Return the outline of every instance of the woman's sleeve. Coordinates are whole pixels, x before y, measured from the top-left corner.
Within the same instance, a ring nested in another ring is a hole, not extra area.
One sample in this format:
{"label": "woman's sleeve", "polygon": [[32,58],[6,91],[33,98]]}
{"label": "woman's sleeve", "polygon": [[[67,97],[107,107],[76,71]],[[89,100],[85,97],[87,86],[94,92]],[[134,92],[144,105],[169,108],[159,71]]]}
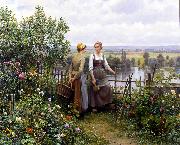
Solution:
{"label": "woman's sleeve", "polygon": [[79,70],[76,74],[75,77],[76,79],[80,77],[80,76],[84,70],[85,60],[85,58],[83,57],[80,62],[80,65]]}
{"label": "woman's sleeve", "polygon": [[93,70],[93,54],[91,54],[89,60],[89,71]]}
{"label": "woman's sleeve", "polygon": [[105,55],[104,55],[105,67],[107,69],[110,67],[108,63]]}

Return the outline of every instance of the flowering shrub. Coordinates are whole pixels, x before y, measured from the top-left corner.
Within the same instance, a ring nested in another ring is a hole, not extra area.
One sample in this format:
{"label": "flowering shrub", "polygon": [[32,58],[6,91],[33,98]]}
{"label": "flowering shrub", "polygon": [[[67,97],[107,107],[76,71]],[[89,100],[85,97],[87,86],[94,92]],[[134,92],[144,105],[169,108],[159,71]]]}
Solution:
{"label": "flowering shrub", "polygon": [[162,142],[170,144],[172,143],[177,145],[180,141],[180,117],[179,119],[180,111],[180,99],[179,94],[177,94],[175,90],[171,89],[169,89],[170,85],[170,81],[172,78],[172,76],[166,76],[161,71],[156,74],[153,84],[150,85],[152,86],[146,86],[143,88],[134,91],[131,99],[130,102],[125,102],[128,100],[124,99],[124,109],[123,111],[125,112],[126,116],[131,123],[133,122],[134,129],[139,130],[139,132],[138,136],[145,136],[147,135],[152,142],[155,138],[159,137],[159,143],[163,143]]}
{"label": "flowering shrub", "polygon": [[91,139],[89,135],[89,139],[88,138],[88,134],[85,133],[76,123],[76,122],[73,117],[64,115],[65,114],[61,111],[61,107],[58,105],[54,105],[43,101],[42,97],[37,94],[33,94],[32,96],[29,96],[20,101],[17,105],[16,109],[16,113],[12,116],[4,112],[4,113],[0,118],[0,123],[1,121],[0,128],[1,132],[0,133],[1,136],[0,143],[12,144],[74,144],[81,144],[87,140],[87,141]]}
{"label": "flowering shrub", "polygon": [[[78,125],[76,121],[76,117],[71,115],[70,111],[66,111],[69,115],[65,115],[63,108],[55,103],[50,96],[45,96],[47,95],[45,91],[46,88],[52,88],[56,86],[56,82],[53,79],[50,74],[45,72],[45,75],[38,75],[35,69],[32,69],[28,72],[21,72],[21,63],[18,63],[18,68],[14,65],[18,62],[4,62],[4,70],[1,74],[1,81],[5,81],[1,85],[1,101],[2,101],[1,108],[2,108],[0,118],[0,144],[63,144],[86,144],[90,142],[97,144],[104,144],[104,141],[100,139],[92,133],[86,132]],[[13,110],[8,108],[11,106],[4,104],[12,104],[11,99],[13,98],[5,98],[9,93],[11,97],[16,98],[15,102],[15,106]],[[50,89],[49,95],[56,95],[51,91],[54,89]],[[67,110],[72,108],[70,106]]]}

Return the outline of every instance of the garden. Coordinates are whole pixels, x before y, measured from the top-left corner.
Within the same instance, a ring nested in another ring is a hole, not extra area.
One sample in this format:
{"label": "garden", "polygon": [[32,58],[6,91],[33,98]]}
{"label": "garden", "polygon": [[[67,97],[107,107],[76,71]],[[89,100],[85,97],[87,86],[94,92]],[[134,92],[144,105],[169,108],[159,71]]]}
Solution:
{"label": "garden", "polygon": [[61,18],[58,20],[51,17],[47,17],[42,7],[38,6],[33,15],[22,19],[21,21],[17,21],[12,11],[7,8],[0,8],[0,73],[0,144],[11,145],[18,145],[22,144],[35,145],[85,145],[90,144],[94,145],[117,144],[171,144],[175,145],[180,143],[180,96],[176,89],[172,89],[170,85],[170,79],[180,78],[180,76],[169,70],[169,74],[165,76],[164,72],[159,70],[154,76],[153,80],[144,86],[139,85],[139,81],[136,82],[137,88],[133,90],[131,95],[120,96],[114,95],[114,102],[116,105],[116,109],[111,111],[103,110],[99,113],[95,114],[88,112],[83,119],[79,117],[78,112],[74,110],[73,106],[68,100],[57,94],[57,78],[54,76],[56,73],[53,68],[60,64],[64,67],[70,50],[70,42],[65,39],[65,35],[70,30],[66,22]]}

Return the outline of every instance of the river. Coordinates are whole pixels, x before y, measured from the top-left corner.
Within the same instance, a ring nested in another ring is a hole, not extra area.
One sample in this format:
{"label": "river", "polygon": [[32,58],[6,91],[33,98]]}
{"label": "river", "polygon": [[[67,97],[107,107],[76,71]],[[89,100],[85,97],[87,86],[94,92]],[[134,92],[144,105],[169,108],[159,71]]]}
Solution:
{"label": "river", "polygon": [[[141,79],[143,82],[145,78],[145,74],[146,75],[144,70],[142,69],[137,68],[139,67],[132,67],[130,71],[122,71],[118,72],[117,76],[117,80],[121,80],[126,81],[128,79],[129,75],[131,75],[133,73],[132,77],[132,81],[136,81]],[[117,85],[118,86],[125,86],[126,83],[124,82],[117,82],[116,86]],[[170,82],[180,84],[180,79],[174,79]],[[115,77],[110,75],[109,77],[108,75],[108,79],[110,80],[114,80],[115,78]],[[176,68],[175,71],[178,74],[180,74],[180,68]],[[110,85],[113,86],[115,85],[114,83],[114,81],[110,81]],[[132,87],[135,87],[136,86],[134,82],[132,83]],[[141,83],[141,85],[144,85],[144,83]]]}

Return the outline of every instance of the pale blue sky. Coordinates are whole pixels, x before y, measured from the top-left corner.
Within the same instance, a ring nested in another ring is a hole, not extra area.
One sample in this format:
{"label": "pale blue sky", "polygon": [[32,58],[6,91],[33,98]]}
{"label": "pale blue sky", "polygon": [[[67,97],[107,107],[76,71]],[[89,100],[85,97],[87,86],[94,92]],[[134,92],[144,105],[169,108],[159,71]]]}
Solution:
{"label": "pale blue sky", "polygon": [[47,15],[52,16],[57,18],[62,17],[64,18],[70,27],[70,31],[66,37],[71,43],[73,45],[81,41],[87,44],[91,45],[97,40],[102,41],[106,45],[159,45],[180,44],[180,29],[178,21],[178,0],[0,0],[0,6],[7,6],[14,11],[19,21],[23,15],[24,17],[32,15],[34,11],[35,6],[39,5],[43,6],[45,11]]}

